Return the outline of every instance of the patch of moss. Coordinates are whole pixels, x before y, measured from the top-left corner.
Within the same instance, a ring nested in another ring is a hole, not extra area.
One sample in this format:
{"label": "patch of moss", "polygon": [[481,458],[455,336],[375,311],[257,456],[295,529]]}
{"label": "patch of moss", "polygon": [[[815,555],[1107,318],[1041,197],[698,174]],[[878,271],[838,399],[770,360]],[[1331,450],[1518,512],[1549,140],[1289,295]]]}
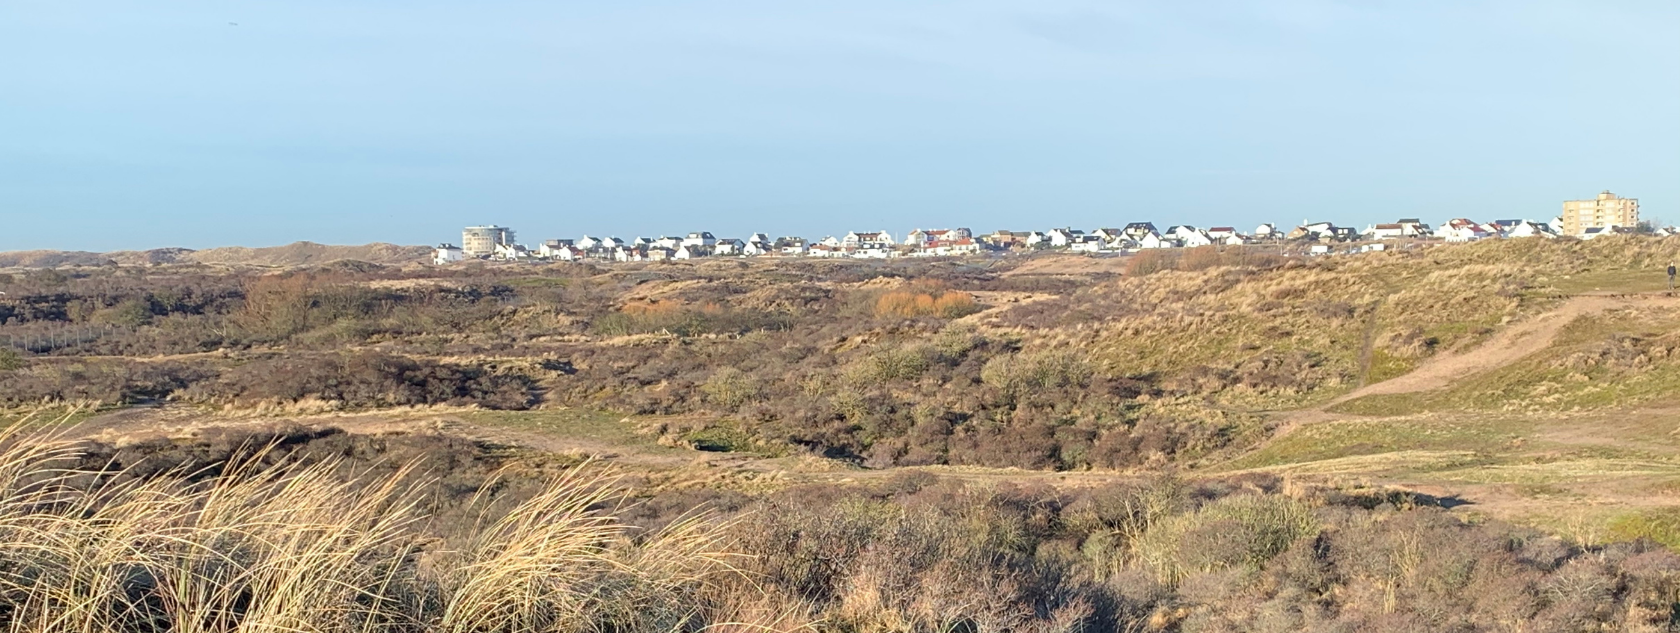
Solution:
{"label": "patch of moss", "polygon": [[1661,508],[1659,509],[1643,510],[1619,515],[1611,519],[1608,528],[1612,540],[1631,540],[1644,538],[1674,549],[1680,550],[1680,508]]}

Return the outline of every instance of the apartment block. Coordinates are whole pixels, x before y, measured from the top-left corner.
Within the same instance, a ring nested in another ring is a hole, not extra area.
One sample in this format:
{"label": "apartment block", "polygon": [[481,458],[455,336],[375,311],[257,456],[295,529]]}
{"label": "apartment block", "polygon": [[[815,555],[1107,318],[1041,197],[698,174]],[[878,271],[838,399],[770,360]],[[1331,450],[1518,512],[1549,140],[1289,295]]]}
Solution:
{"label": "apartment block", "polygon": [[462,251],[466,257],[488,257],[494,255],[498,246],[510,246],[514,244],[515,234],[511,228],[492,225],[467,227],[463,230],[462,239]]}
{"label": "apartment block", "polygon": [[1632,227],[1638,224],[1638,200],[1631,198],[1621,198],[1606,189],[1593,200],[1582,200],[1564,201],[1561,218],[1563,235],[1582,236],[1588,228],[1613,226]]}

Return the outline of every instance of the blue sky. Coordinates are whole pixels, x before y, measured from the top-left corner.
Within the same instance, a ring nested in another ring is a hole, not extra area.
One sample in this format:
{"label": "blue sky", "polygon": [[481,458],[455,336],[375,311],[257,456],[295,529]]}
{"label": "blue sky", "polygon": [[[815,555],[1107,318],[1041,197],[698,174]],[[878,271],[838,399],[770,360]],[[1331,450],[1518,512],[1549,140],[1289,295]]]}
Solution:
{"label": "blue sky", "polygon": [[169,1],[0,0],[0,250],[47,248],[101,250],[185,246],[457,241],[462,224],[511,224],[525,241],[582,234],[651,235],[698,230],[808,235],[960,225],[976,229],[1110,226],[1133,220],[1212,225],[1328,219],[1358,226],[1396,216],[1550,219],[1563,201],[1609,189],[1641,199],[1644,214],[1680,222],[1680,37],[1680,3],[1540,0],[1149,2],[847,0],[843,2],[739,1]]}

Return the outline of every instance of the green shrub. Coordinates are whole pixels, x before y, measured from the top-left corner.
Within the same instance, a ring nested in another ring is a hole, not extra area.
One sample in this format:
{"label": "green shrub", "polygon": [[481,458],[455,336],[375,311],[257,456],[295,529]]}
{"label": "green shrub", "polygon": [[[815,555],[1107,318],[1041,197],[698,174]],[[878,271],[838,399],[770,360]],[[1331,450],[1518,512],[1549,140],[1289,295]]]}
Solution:
{"label": "green shrub", "polygon": [[996,357],[987,362],[981,372],[981,381],[1008,402],[1019,402],[1034,392],[1084,386],[1089,383],[1094,373],[1090,363],[1082,356],[1068,350],[1036,353],[1023,353]]}
{"label": "green shrub", "polygon": [[22,368],[26,363],[22,354],[16,350],[9,347],[0,348],[0,371],[10,371]]}
{"label": "green shrub", "polygon": [[1136,543],[1135,552],[1139,561],[1150,567],[1162,582],[1176,582],[1191,574],[1243,567],[1256,568],[1285,550],[1297,540],[1317,534],[1318,526],[1310,507],[1289,497],[1245,495],[1222,498],[1192,513],[1179,515],[1151,526]]}
{"label": "green shrub", "polygon": [[877,383],[895,380],[912,380],[921,376],[929,368],[929,362],[921,350],[906,348],[892,348],[876,351],[854,362],[847,370],[848,377],[852,382],[863,384]]}
{"label": "green shrub", "polygon": [[762,397],[762,386],[752,376],[733,367],[724,367],[717,371],[702,385],[701,389],[709,401],[728,408],[733,409],[758,400]]}
{"label": "green shrub", "polygon": [[1663,508],[1618,516],[1610,522],[1609,529],[1612,537],[1617,540],[1647,539],[1671,548],[1680,549],[1680,509]]}

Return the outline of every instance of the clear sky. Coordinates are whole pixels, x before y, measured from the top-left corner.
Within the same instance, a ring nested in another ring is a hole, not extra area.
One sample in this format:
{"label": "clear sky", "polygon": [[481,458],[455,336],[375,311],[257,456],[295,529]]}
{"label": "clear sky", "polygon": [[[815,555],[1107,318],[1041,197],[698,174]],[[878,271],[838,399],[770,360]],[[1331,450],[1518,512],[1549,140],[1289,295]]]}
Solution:
{"label": "clear sky", "polygon": [[1402,0],[1109,1],[887,0],[802,1],[218,0],[123,1],[0,0],[0,250],[258,246],[305,240],[329,243],[458,241],[460,225],[511,224],[525,242],[582,234],[653,235],[703,229],[737,237],[753,231],[812,236],[885,228],[898,236],[913,227],[1030,228],[1111,226],[1135,220],[1217,226],[1324,219],[1358,226],[1399,216],[1550,219],[1564,201],[1606,190],[1640,198],[1645,215],[1680,221],[1680,1]]}

